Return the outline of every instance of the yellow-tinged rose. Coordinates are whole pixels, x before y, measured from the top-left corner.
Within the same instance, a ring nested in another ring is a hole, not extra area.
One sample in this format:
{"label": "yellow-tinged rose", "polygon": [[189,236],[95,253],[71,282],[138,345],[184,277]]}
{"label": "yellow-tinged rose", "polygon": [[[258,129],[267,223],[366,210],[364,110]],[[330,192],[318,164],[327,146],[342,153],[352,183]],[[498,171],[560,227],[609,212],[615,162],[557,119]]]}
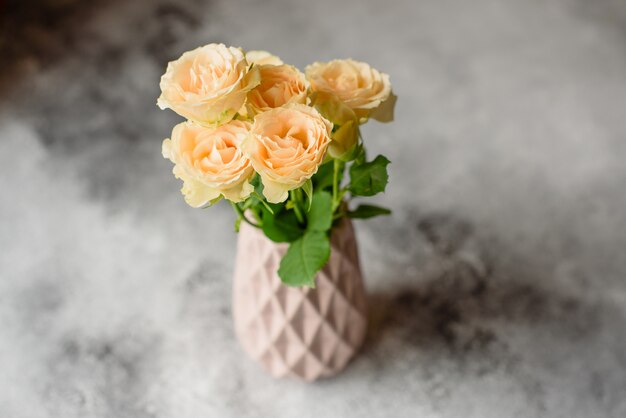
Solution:
{"label": "yellow-tinged rose", "polygon": [[250,135],[243,145],[244,149],[261,178],[264,188],[263,193],[269,202],[278,203],[287,199],[289,190],[295,189],[301,186],[317,172],[330,141],[330,134],[332,130],[332,124],[321,116],[317,110],[306,105],[297,104],[273,109],[256,116]]}
{"label": "yellow-tinged rose", "polygon": [[241,144],[249,134],[250,123],[234,120],[216,128],[204,127],[191,122],[183,122],[174,127],[171,138],[163,141],[162,152],[164,157],[171,160],[175,164],[173,172],[177,178],[183,180],[184,184],[182,189],[186,202],[193,207],[201,207],[222,196],[234,202],[238,202],[247,198],[253,190],[253,186],[249,182],[254,170],[249,160],[244,154],[241,148]]}
{"label": "yellow-tinged rose", "polygon": [[258,50],[254,50],[246,52],[246,58],[249,63],[256,65],[282,65],[283,61],[278,57],[266,51]]}
{"label": "yellow-tinged rose", "polygon": [[288,104],[295,103],[306,104],[308,84],[303,73],[296,68],[290,65],[260,65],[259,69],[261,80],[260,84],[258,85],[248,93],[246,105],[247,109],[249,115],[253,115]]}
{"label": "yellow-tinged rose", "polygon": [[333,123],[336,128],[331,135],[331,141],[328,152],[334,158],[343,159],[350,156],[358,142],[359,132],[359,120],[354,111],[333,94],[321,92],[317,92],[312,94],[312,104],[320,113],[324,117]]}
{"label": "yellow-tinged rose", "polygon": [[333,95],[353,110],[359,119],[373,118],[385,122],[393,120],[393,107],[396,97],[392,94],[389,76],[371,67],[367,64],[350,59],[345,60],[335,60],[324,63],[317,62],[306,67],[306,76],[310,83],[312,92],[319,92]]}
{"label": "yellow-tinged rose", "polygon": [[157,102],[158,106],[162,109],[170,108],[182,116],[205,126],[221,124],[230,121],[244,103],[247,93],[260,82],[258,72],[254,67],[250,70],[244,54],[240,49],[226,46],[222,44],[211,44],[186,52],[177,60],[169,63],[166,72],[161,78],[160,86],[161,94]]}

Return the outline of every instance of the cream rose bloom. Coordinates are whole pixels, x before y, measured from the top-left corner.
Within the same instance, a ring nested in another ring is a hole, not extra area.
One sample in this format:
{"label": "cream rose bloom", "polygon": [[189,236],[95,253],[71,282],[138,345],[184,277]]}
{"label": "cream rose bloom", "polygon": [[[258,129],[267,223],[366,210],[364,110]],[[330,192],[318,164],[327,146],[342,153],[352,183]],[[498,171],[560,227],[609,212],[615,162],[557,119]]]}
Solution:
{"label": "cream rose bloom", "polygon": [[157,102],[158,106],[162,109],[170,108],[182,116],[203,125],[216,125],[224,123],[230,120],[244,104],[247,93],[260,82],[258,72],[254,67],[250,70],[249,65],[241,49],[226,46],[222,44],[210,44],[191,51],[186,52],[177,60],[169,63],[166,72],[161,78],[160,87],[162,92]]}
{"label": "cream rose bloom", "polygon": [[360,62],[350,59],[336,60],[324,63],[317,62],[306,67],[306,76],[310,83],[312,92],[318,92],[336,96],[336,98],[353,110],[359,119],[366,119],[370,117],[382,121],[389,121],[393,119],[393,106],[396,98],[392,94],[390,81],[388,75],[370,67],[367,63]]}
{"label": "cream rose bloom", "polygon": [[295,103],[306,104],[308,84],[303,73],[296,68],[290,65],[260,65],[259,69],[261,80],[260,84],[258,85],[248,93],[246,105],[248,114],[252,116],[259,113],[288,104]]}
{"label": "cream rose bloom", "polygon": [[323,159],[330,140],[332,124],[321,116],[318,111],[311,107],[304,105],[297,104],[270,110],[256,116],[250,135],[243,144],[243,148],[249,157],[253,166],[260,176],[264,187],[263,193],[268,201],[272,203],[278,203],[287,199],[289,190],[295,189],[301,186],[316,173]]}
{"label": "cream rose bloom", "polygon": [[328,152],[334,158],[343,159],[350,158],[359,140],[359,120],[354,111],[334,95],[329,93],[317,92],[312,95],[312,104],[320,113],[324,117],[333,123],[336,128],[331,135],[331,142]]}
{"label": "cream rose bloom", "polygon": [[234,202],[238,202],[247,198],[253,190],[253,186],[248,182],[255,172],[249,159],[245,156],[241,148],[241,144],[249,134],[250,123],[234,120],[215,128],[204,127],[190,122],[183,122],[174,127],[171,138],[163,141],[162,152],[164,157],[171,160],[175,164],[173,174],[184,182],[182,192],[187,203],[193,207],[201,207],[222,196]]}
{"label": "cream rose bloom", "polygon": [[266,51],[258,50],[254,50],[246,52],[246,58],[249,63],[256,65],[282,65],[283,61],[278,57]]}

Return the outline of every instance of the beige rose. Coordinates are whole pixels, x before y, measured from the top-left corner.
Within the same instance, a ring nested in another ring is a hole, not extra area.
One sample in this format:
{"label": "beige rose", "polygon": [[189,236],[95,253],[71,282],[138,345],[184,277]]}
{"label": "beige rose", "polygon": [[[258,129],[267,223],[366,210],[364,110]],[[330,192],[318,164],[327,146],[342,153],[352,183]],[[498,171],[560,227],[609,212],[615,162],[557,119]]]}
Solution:
{"label": "beige rose", "polygon": [[286,104],[295,103],[306,104],[307,96],[308,83],[305,78],[304,74],[294,67],[289,65],[260,65],[259,69],[261,80],[260,84],[258,85],[248,93],[246,105],[249,115],[254,115],[275,108],[280,107]]}
{"label": "beige rose", "polygon": [[363,119],[372,118],[382,121],[389,121],[393,119],[393,106],[396,100],[391,91],[391,85],[388,75],[370,67],[368,64],[350,59],[345,60],[335,60],[325,63],[317,62],[306,67],[306,76],[310,83],[312,92],[320,92],[335,96],[355,112],[358,118]]}
{"label": "beige rose", "polygon": [[250,63],[257,65],[282,65],[283,61],[278,57],[266,51],[258,50],[254,50],[246,52],[246,60]]}
{"label": "beige rose", "polygon": [[332,122],[336,128],[331,135],[331,142],[328,152],[333,158],[344,159],[352,157],[352,152],[357,144],[359,139],[359,120],[354,111],[334,95],[322,92],[317,92],[312,95],[312,104],[320,113],[325,118]]}
{"label": "beige rose", "polygon": [[173,172],[177,178],[181,179],[184,183],[182,191],[188,204],[193,207],[201,207],[222,196],[234,202],[238,202],[247,198],[254,189],[249,180],[254,173],[250,160],[245,156],[241,148],[241,144],[249,134],[250,123],[234,120],[215,128],[204,127],[190,122],[183,122],[174,127],[171,138],[163,141],[162,152],[164,157],[170,159],[175,165]]}
{"label": "beige rose", "polygon": [[256,116],[250,135],[243,145],[244,149],[261,178],[264,188],[263,193],[269,202],[278,203],[287,199],[289,190],[295,189],[301,186],[316,173],[323,159],[330,140],[330,134],[332,130],[332,124],[321,116],[317,110],[306,105],[296,104],[270,110]]}
{"label": "beige rose", "polygon": [[162,93],[157,102],[158,106],[162,109],[170,108],[182,116],[203,125],[216,125],[229,121],[243,105],[248,91],[260,82],[258,71],[253,67],[251,71],[244,55],[240,49],[226,46],[222,44],[211,44],[186,52],[177,60],[169,63],[166,72],[161,79],[160,85]]}

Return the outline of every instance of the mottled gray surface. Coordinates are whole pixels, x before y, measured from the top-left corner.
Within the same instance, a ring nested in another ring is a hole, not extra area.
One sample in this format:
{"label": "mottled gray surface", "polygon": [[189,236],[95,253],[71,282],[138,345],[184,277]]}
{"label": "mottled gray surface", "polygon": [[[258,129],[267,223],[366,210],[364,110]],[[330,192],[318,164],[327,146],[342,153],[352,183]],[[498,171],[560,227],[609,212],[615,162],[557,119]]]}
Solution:
{"label": "mottled gray surface", "polygon": [[[626,405],[626,3],[622,0],[497,0],[311,1],[68,1],[48,0],[41,3],[11,1],[4,16],[0,87],[0,418],[387,417],[625,417]],[[272,380],[245,357],[235,341],[230,316],[230,288],[235,239],[229,207],[195,211],[184,204],[170,166],[160,155],[160,144],[178,118],[155,107],[159,79],[167,61],[196,46],[213,41],[270,50],[301,67],[314,60],[353,56],[390,73],[399,98],[395,124],[370,124],[364,131],[371,153],[384,152],[393,161],[389,191],[378,200],[394,209],[395,216],[357,225],[371,303],[372,327],[364,351],[341,376],[314,384]]]}

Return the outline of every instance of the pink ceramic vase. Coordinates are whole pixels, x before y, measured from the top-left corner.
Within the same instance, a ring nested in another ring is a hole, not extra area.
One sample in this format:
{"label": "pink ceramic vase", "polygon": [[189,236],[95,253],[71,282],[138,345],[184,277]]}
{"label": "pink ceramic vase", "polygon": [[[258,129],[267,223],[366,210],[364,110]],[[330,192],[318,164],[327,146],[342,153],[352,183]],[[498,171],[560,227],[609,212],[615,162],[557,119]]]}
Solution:
{"label": "pink ceramic vase", "polygon": [[271,242],[260,230],[243,223],[239,234],[234,280],[233,310],[236,334],[245,351],[274,377],[295,377],[310,381],[334,375],[343,369],[356,353],[363,341],[367,328],[366,305],[366,295],[361,273],[354,231],[350,220],[345,219],[331,231],[331,255],[328,263],[316,276],[316,288],[291,287],[283,285],[276,272],[288,245]]}

